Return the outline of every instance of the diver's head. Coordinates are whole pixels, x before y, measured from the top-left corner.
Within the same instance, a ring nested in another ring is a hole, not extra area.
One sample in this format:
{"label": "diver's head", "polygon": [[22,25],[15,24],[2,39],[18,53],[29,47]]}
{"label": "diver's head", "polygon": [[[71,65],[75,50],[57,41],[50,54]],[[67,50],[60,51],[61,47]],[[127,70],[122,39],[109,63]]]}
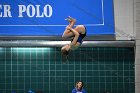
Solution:
{"label": "diver's head", "polygon": [[66,55],[66,57],[69,53],[70,52],[65,49],[62,49],[61,51],[62,55]]}

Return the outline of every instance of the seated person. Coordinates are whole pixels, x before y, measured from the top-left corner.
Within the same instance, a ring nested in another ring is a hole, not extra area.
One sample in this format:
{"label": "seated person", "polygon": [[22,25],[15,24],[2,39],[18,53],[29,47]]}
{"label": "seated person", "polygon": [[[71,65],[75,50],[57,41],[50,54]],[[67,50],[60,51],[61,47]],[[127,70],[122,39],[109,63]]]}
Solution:
{"label": "seated person", "polygon": [[78,81],[76,84],[75,88],[72,90],[72,93],[87,93],[85,89],[83,87],[83,82],[82,81]]}

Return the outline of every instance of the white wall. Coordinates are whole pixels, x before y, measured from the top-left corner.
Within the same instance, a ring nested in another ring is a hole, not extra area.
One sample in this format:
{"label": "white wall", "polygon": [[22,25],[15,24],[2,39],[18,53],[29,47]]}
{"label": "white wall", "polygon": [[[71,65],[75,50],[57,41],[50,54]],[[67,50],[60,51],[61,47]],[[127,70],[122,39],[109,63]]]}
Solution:
{"label": "white wall", "polygon": [[129,39],[134,38],[135,34],[134,36],[134,0],[114,0],[114,13],[115,21],[115,25],[116,39],[119,40],[131,40]]}
{"label": "white wall", "polygon": [[140,0],[135,0],[134,5],[134,29],[136,33],[136,44],[135,59],[135,93],[140,93]]}

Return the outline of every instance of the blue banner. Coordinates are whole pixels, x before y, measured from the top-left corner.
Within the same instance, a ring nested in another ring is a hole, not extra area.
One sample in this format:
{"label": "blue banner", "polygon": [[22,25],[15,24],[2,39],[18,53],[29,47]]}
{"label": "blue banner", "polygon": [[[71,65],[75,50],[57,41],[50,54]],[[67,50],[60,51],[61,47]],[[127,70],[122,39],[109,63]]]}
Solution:
{"label": "blue banner", "polygon": [[63,32],[68,24],[69,23],[64,20],[67,16],[71,16],[74,17],[77,21],[76,25],[82,24],[86,26],[87,30],[87,34],[93,36],[91,35],[110,34],[114,34],[114,11],[113,0],[66,0],[68,1],[62,0],[25,0],[13,0],[1,0],[0,3],[0,36],[51,36],[62,35]]}

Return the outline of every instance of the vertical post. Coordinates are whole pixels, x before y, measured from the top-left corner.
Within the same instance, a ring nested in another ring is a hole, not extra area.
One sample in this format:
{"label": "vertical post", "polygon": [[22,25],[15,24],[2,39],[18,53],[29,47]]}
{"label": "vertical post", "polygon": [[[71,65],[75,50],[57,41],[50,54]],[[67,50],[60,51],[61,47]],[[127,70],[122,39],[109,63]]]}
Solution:
{"label": "vertical post", "polygon": [[135,63],[135,93],[140,93],[140,1],[138,0],[134,0],[134,30],[136,34],[136,48]]}

